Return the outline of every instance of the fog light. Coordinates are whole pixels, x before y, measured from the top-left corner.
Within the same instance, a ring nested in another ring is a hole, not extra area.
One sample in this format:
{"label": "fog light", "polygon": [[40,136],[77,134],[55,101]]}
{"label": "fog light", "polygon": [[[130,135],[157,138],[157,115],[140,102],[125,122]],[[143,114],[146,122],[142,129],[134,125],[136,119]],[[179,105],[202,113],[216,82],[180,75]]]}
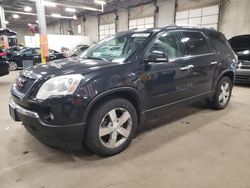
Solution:
{"label": "fog light", "polygon": [[49,115],[49,116],[51,120],[54,120],[54,116],[51,112]]}

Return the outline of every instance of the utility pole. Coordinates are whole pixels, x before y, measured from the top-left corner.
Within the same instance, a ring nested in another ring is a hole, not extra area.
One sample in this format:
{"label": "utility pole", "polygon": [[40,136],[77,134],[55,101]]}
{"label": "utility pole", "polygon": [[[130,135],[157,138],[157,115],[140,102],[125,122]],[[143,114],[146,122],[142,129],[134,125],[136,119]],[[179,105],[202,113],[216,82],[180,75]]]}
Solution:
{"label": "utility pole", "polygon": [[46,59],[48,56],[48,44],[46,24],[45,10],[44,5],[44,1],[42,0],[36,0],[36,5],[38,20],[39,26],[40,40],[41,58],[43,64],[46,64]]}
{"label": "utility pole", "polygon": [[[4,29],[6,29],[6,23],[4,9],[1,5],[0,7],[0,13],[1,27]],[[4,48],[9,48],[8,37],[7,36],[3,36],[4,46]]]}

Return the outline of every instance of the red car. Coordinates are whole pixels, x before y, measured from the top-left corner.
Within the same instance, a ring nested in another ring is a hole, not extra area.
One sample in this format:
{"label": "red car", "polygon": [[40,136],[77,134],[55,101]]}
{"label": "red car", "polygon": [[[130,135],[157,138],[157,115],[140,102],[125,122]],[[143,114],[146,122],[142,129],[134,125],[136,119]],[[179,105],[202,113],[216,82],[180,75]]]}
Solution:
{"label": "red car", "polygon": [[6,59],[7,55],[7,53],[2,49],[0,49],[0,76],[3,76],[9,74],[9,64]]}

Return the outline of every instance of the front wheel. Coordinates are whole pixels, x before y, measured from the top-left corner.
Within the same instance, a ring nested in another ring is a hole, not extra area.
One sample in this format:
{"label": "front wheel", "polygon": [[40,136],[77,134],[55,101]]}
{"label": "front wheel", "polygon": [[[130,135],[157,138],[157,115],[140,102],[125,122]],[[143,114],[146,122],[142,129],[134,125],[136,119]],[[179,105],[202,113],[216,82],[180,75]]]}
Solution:
{"label": "front wheel", "polygon": [[16,62],[14,61],[10,61],[9,63],[9,67],[10,71],[13,71],[18,69],[18,66]]}
{"label": "front wheel", "polygon": [[233,86],[232,83],[231,79],[228,77],[223,77],[219,82],[216,89],[213,99],[208,102],[213,108],[220,110],[225,108],[228,104],[230,100]]}
{"label": "front wheel", "polygon": [[96,107],[92,112],[88,122],[85,140],[86,144],[90,150],[99,155],[105,156],[109,156],[114,155],[124,150],[131,142],[136,131],[137,125],[137,114],[135,108],[128,100],[119,98],[114,98]]}

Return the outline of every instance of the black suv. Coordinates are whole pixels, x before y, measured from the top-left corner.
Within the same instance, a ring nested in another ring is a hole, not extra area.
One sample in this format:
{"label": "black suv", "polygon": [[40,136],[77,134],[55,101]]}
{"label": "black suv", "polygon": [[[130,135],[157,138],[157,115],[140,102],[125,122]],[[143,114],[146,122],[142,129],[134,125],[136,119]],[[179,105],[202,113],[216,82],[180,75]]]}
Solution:
{"label": "black suv", "polygon": [[[18,77],[11,90],[12,94],[9,104],[10,114],[15,121],[21,121],[28,131],[40,140],[47,144],[70,149],[81,149],[83,142],[95,153],[101,155],[114,155],[125,149],[131,141],[138,127],[143,124],[146,118],[150,118],[154,114],[174,106],[192,103],[204,99],[216,109],[222,109],[226,107],[230,99],[234,81],[237,58],[231,49],[223,34],[209,29],[171,26],[160,29],[134,30],[113,35],[86,50],[83,54],[74,58],[52,61],[45,65],[39,65],[23,70]],[[103,47],[119,46],[116,52],[108,53],[102,51]]]}

